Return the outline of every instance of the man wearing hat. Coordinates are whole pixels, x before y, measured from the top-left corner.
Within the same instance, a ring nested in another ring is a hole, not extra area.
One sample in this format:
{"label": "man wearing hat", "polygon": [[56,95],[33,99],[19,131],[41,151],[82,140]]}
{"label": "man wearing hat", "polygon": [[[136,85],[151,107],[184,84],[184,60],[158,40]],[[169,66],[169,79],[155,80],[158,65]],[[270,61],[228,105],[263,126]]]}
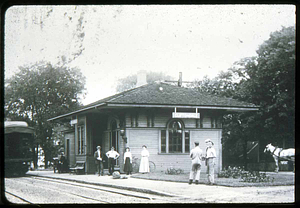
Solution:
{"label": "man wearing hat", "polygon": [[97,166],[98,177],[99,175],[100,177],[100,172],[102,177],[104,175],[103,164],[103,154],[101,150],[101,146],[97,146],[97,149],[94,154],[95,162],[95,163]]}
{"label": "man wearing hat", "polygon": [[199,146],[199,142],[195,142],[195,148],[192,149],[190,153],[190,156],[192,160],[192,164],[189,179],[189,184],[192,184],[193,180],[195,180],[195,184],[198,184],[200,180],[200,179],[201,161],[203,156],[203,152],[200,148]]}
{"label": "man wearing hat", "polygon": [[208,176],[208,183],[210,184],[214,184],[214,170],[216,154],[215,148],[213,147],[214,143],[209,139],[208,138],[205,142],[207,146],[206,151],[206,161]]}

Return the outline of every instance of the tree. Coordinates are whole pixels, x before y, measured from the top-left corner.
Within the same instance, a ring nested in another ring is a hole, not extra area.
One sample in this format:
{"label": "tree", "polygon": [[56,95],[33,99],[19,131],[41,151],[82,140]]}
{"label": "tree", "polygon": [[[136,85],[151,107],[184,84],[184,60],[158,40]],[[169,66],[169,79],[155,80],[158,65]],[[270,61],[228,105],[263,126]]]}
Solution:
{"label": "tree", "polygon": [[45,153],[45,164],[52,158],[51,152],[53,152],[54,144],[52,136],[53,123],[47,122],[47,119],[63,114],[76,109],[80,104],[80,96],[85,93],[85,78],[82,74],[79,69],[53,66],[49,63],[41,62],[30,66],[20,67],[18,72],[10,78],[6,80],[5,93],[5,117],[27,121],[29,125],[35,128],[36,146],[40,145],[43,149]]}
{"label": "tree", "polygon": [[260,142],[260,153],[268,142],[285,148],[294,147],[295,131],[294,127],[295,123],[295,27],[283,27],[282,30],[271,33],[270,38],[261,45],[257,51],[257,56],[244,58],[236,62],[226,73],[222,73],[213,79],[204,78],[203,80],[195,81],[194,87],[201,91],[220,96],[230,97],[256,104],[261,107],[258,112],[253,112],[224,115],[222,140],[224,151],[224,158],[235,158],[242,153],[244,155],[243,161],[246,166],[247,158],[246,149],[247,141],[253,141],[255,140]]}
{"label": "tree", "polygon": [[295,132],[294,126],[295,122],[295,27],[283,27],[281,30],[271,33],[270,38],[261,45],[257,51],[258,56],[254,59],[248,60],[248,64],[243,60],[238,64],[243,65],[238,71],[242,71],[248,76],[240,83],[239,94],[244,95],[241,99],[260,105],[261,108],[260,117],[263,122],[262,125],[266,131],[265,136],[265,142],[270,142],[277,143],[281,146],[286,146],[293,147]]}
{"label": "tree", "polygon": [[234,75],[235,74],[230,71],[221,71],[218,75],[218,76],[212,79],[211,79],[206,76],[201,80],[196,80],[192,83],[188,85],[188,87],[195,88],[196,88],[201,92],[208,93],[214,95],[226,97],[235,97],[235,90],[237,89],[238,85],[234,76]]}
{"label": "tree", "polygon": [[[124,78],[118,80],[118,85],[117,83],[116,91],[119,92],[125,91],[131,89],[135,87],[137,82],[137,75],[135,74],[136,75],[131,75]],[[173,79],[172,77],[161,72],[148,72],[146,76],[146,80],[149,85],[149,83],[153,83],[156,81],[172,80]]]}

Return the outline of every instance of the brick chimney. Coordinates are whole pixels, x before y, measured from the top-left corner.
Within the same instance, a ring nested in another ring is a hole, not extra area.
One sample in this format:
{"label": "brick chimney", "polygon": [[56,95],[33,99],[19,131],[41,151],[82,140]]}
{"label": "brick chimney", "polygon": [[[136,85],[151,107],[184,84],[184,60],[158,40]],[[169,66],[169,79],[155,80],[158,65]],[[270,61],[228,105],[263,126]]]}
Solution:
{"label": "brick chimney", "polygon": [[137,72],[137,82],[136,87],[139,87],[143,85],[147,84],[146,77],[146,72],[145,70],[141,70]]}

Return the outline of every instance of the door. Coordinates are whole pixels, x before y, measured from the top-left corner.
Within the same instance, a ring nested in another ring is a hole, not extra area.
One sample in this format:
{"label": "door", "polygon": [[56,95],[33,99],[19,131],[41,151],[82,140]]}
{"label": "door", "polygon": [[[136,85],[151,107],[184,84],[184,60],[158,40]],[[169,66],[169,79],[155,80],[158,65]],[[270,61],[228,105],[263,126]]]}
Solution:
{"label": "door", "polygon": [[[116,150],[119,154],[119,136],[117,128],[117,124],[115,120],[113,120],[111,124],[110,142],[111,145],[110,148],[113,147],[115,148],[115,152]],[[119,165],[118,159],[116,162],[116,165]]]}

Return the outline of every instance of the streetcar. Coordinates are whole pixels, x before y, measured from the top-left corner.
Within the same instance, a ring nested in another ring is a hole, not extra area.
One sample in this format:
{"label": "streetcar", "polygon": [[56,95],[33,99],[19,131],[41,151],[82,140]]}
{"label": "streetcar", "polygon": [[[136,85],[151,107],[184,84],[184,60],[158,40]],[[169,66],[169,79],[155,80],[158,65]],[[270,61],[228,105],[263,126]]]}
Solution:
{"label": "streetcar", "polygon": [[5,148],[4,149],[5,157],[4,170],[5,176],[23,176],[29,169],[33,156],[33,150],[34,128],[28,126],[27,122],[21,121],[5,121],[4,126],[4,137],[5,139],[4,144]]}

